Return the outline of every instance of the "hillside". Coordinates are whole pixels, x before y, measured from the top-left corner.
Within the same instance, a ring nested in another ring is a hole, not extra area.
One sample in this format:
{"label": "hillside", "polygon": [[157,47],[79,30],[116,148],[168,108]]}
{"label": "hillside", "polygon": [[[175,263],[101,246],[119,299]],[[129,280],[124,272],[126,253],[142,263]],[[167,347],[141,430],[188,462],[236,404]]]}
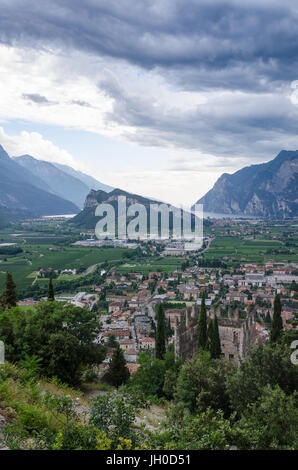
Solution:
{"label": "hillside", "polygon": [[298,185],[298,151],[288,151],[282,150],[275,159],[266,163],[246,167],[232,174],[224,173],[217,181],[211,190],[203,197],[196,202],[204,205],[204,211],[208,212],[277,218],[281,219],[285,218],[298,216],[298,199],[297,195]]}
{"label": "hillside", "polygon": [[108,203],[112,205],[116,211],[117,207],[118,201],[118,196],[126,196],[127,200],[127,206],[137,203],[144,205],[146,209],[149,208],[150,204],[160,204],[160,202],[143,197],[138,195],[132,194],[117,188],[112,191],[108,193],[101,190],[97,191],[91,190],[86,199],[85,203],[84,208],[78,215],[73,218],[70,222],[76,226],[88,229],[94,229],[99,218],[95,216],[95,210],[98,204],[103,203]]}
{"label": "hillside", "polygon": [[83,207],[85,199],[90,189],[88,186],[79,179],[63,171],[53,164],[49,162],[36,159],[29,155],[22,155],[24,156],[14,157],[17,163],[31,172],[39,179],[45,182],[45,187],[52,193],[72,202],[77,206],[81,208]]}
{"label": "hillside", "polygon": [[34,216],[77,213],[78,207],[71,202],[49,192],[49,188],[44,181],[37,177],[31,172],[18,164],[15,160],[11,159],[2,146],[0,144],[0,209],[2,213],[13,217],[24,216]]}

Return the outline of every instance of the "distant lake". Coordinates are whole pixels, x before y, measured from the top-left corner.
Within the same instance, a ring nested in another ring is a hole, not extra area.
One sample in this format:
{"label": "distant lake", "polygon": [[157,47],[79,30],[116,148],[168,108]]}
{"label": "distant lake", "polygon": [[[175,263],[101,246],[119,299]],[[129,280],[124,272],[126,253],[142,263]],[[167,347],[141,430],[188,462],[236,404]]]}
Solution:
{"label": "distant lake", "polygon": [[0,247],[12,246],[16,245],[16,243],[0,243]]}
{"label": "distant lake", "polygon": [[76,216],[78,214],[63,214],[61,215],[50,215],[42,216],[42,218],[46,219],[53,218],[51,219],[58,218],[72,218]]}
{"label": "distant lake", "polygon": [[262,219],[262,217],[251,216],[234,214],[224,214],[208,212],[204,212],[204,218],[206,218],[223,219]]}
{"label": "distant lake", "polygon": [[[207,217],[215,219],[262,219],[262,217],[249,216],[245,215],[225,214],[209,212],[204,212],[204,218],[208,218]],[[62,218],[69,219],[74,217],[78,214],[62,214],[60,215],[50,215],[42,216],[43,219],[57,219]]]}

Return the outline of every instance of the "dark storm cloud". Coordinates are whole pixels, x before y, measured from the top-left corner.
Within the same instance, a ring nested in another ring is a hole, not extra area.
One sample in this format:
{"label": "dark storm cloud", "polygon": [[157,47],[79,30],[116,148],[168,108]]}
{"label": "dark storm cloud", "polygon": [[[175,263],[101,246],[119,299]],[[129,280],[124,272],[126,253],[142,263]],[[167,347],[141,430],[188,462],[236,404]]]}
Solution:
{"label": "dark storm cloud", "polygon": [[[249,156],[252,160],[272,156],[282,148],[298,147],[297,133],[298,125],[298,107],[293,105],[289,97],[291,81],[298,79],[298,8],[293,0],[251,0],[247,2],[238,0],[66,0],[0,0],[0,42],[11,45],[50,49],[52,53],[74,49],[134,65],[143,70],[152,70],[163,77],[176,90],[207,92],[207,101],[190,109],[172,111],[152,104],[152,93],[132,93],[133,83],[128,88],[121,80],[117,81],[110,77],[100,81],[99,88],[113,99],[113,108],[106,119],[125,126],[133,126],[138,129],[128,138],[145,145],[171,145],[205,152],[224,157]],[[83,100],[75,103],[84,106]]]}
{"label": "dark storm cloud", "polygon": [[272,156],[282,148],[294,145],[298,146],[297,132],[298,126],[298,107],[293,105],[289,96],[284,94],[238,93],[229,92],[211,97],[205,103],[199,104],[188,110],[172,112],[162,108],[156,107],[150,96],[131,93],[122,86],[121,82],[109,75],[106,79],[99,83],[100,89],[113,99],[113,110],[107,115],[107,119],[124,126],[134,126],[139,130],[130,136],[131,140],[150,146],[167,146],[172,145],[193,150],[198,149],[206,153],[228,157],[247,156],[255,160]]}
{"label": "dark storm cloud", "polygon": [[0,41],[11,44],[20,43],[38,47],[56,44],[62,47],[72,46],[93,53],[123,59],[139,66],[147,68],[160,68],[162,72],[167,72],[184,87],[191,89],[198,89],[212,86],[216,87],[247,88],[261,89],[274,82],[297,79],[298,53],[298,31],[297,27],[298,13],[295,2],[270,0],[244,2],[232,0],[138,0],[96,0],[44,0],[40,3],[36,0],[2,0],[0,4],[1,8],[0,29]]}

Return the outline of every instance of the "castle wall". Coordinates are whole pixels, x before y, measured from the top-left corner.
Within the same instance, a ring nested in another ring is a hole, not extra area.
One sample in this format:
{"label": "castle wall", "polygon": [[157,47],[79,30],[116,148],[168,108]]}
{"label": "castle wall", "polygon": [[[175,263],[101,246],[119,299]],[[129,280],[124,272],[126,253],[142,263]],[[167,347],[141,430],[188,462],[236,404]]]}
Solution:
{"label": "castle wall", "polygon": [[[256,334],[254,314],[249,314],[247,319],[239,319],[238,312],[234,312],[229,311],[229,318],[222,318],[217,314],[222,354],[226,358],[239,363],[241,359],[247,356],[249,349],[255,345],[256,339]],[[196,356],[198,349],[198,320],[199,312],[196,306],[194,308],[185,310],[181,321],[176,323],[175,336],[175,350],[176,356],[183,358],[185,360]],[[214,317],[214,309],[208,312],[209,319]]]}

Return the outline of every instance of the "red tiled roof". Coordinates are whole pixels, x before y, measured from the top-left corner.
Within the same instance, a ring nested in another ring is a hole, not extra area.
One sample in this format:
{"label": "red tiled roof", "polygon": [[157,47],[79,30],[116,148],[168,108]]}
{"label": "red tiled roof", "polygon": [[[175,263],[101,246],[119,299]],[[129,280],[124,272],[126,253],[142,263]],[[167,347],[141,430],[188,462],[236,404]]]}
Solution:
{"label": "red tiled roof", "polygon": [[129,371],[132,376],[135,372],[136,373],[140,366],[140,364],[136,364],[130,363],[126,365],[129,370]]}

